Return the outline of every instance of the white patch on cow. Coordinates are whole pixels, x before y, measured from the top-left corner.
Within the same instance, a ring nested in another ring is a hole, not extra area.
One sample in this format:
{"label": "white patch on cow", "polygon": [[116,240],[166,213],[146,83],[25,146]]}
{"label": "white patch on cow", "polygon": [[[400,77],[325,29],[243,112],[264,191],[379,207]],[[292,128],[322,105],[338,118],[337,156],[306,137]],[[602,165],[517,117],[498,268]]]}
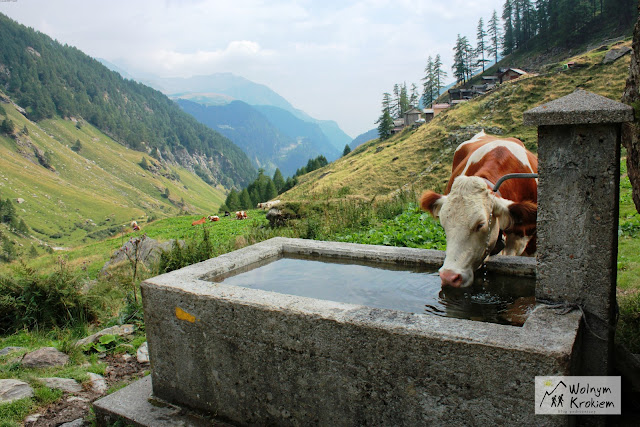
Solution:
{"label": "white patch on cow", "polygon": [[469,158],[461,175],[465,175],[470,166],[479,162],[489,153],[493,150],[499,147],[506,147],[512,154],[518,160],[533,173],[533,170],[527,156],[527,152],[525,148],[515,142],[503,140],[497,140],[488,143],[480,147],[475,151],[472,154]]}
{"label": "white patch on cow", "polygon": [[464,146],[468,144],[477,142],[478,141],[482,138],[486,136],[486,133],[482,130],[474,136],[469,140],[462,143],[456,148],[456,152],[458,151]]}

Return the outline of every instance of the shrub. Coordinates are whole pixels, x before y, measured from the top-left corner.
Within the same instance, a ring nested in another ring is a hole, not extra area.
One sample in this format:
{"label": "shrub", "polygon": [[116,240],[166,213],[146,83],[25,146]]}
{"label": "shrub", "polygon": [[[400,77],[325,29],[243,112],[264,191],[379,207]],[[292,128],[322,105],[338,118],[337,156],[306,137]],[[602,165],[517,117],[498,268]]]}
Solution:
{"label": "shrub", "polygon": [[24,328],[32,330],[42,328],[70,326],[79,322],[91,321],[95,319],[95,314],[86,296],[81,291],[82,282],[78,276],[69,271],[64,260],[59,259],[57,270],[48,275],[38,275],[35,270],[24,265],[13,277],[0,276],[0,333],[11,333]]}
{"label": "shrub", "polygon": [[200,239],[194,238],[183,244],[175,240],[170,251],[163,251],[160,257],[159,266],[159,273],[166,273],[183,267],[189,265],[209,259],[214,255],[214,248],[211,242],[208,227],[203,227]]}

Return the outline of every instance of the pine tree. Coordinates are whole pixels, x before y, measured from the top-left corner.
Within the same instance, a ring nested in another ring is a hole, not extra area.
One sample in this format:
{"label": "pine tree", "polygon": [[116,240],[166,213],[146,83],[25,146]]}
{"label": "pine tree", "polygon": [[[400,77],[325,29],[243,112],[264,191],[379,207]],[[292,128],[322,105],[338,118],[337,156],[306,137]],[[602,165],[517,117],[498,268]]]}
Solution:
{"label": "pine tree", "polygon": [[484,55],[486,50],[485,39],[487,35],[486,31],[484,29],[484,25],[483,20],[484,19],[480,18],[478,24],[476,36],[477,40],[476,53],[480,58],[478,61],[479,64],[481,64],[483,73],[485,70],[485,64],[486,60]]}
{"label": "pine tree", "polygon": [[349,144],[346,144],[344,148],[342,156],[343,156],[343,157],[347,155],[351,152],[351,148],[350,148]]}
{"label": "pine tree", "polygon": [[391,111],[392,116],[396,117],[400,117],[400,88],[399,84],[395,84],[393,90],[392,110]]}
{"label": "pine tree", "polygon": [[16,228],[18,232],[19,232],[24,235],[26,235],[29,231],[29,229],[23,219],[20,219],[20,220]]}
{"label": "pine tree", "polygon": [[6,262],[10,262],[16,259],[16,250],[14,244],[11,240],[7,238],[3,238],[2,251],[0,251],[0,259]]}
{"label": "pine tree", "polygon": [[[80,152],[82,148],[81,140],[77,139],[73,146],[72,145],[71,149],[76,152]],[[147,166],[148,168],[148,165]]]}
{"label": "pine tree", "polygon": [[36,248],[32,245],[31,246],[29,252],[29,256],[30,258],[34,258],[38,257],[39,254]]}
{"label": "pine tree", "polygon": [[447,77],[448,73],[442,68],[443,66],[440,55],[437,54],[433,63],[434,85],[435,95],[434,99],[437,99],[440,95],[441,91],[444,87],[444,79]]}
{"label": "pine tree", "polygon": [[149,163],[146,158],[147,157],[143,157],[140,163],[139,163],[142,168],[146,170],[149,170]]}
{"label": "pine tree", "polygon": [[512,0],[506,0],[503,7],[503,11],[502,18],[504,22],[503,29],[504,27],[504,33],[502,43],[503,51],[503,55],[508,55],[512,53],[515,45],[513,24],[512,23],[512,15],[513,11],[512,4]]}
{"label": "pine tree", "polygon": [[454,48],[454,62],[452,66],[453,74],[456,79],[458,83],[464,83],[466,80],[466,69],[465,46],[465,40],[458,33],[457,37],[456,44]]}
{"label": "pine tree", "polygon": [[427,65],[424,70],[425,74],[423,81],[423,104],[426,106],[430,106],[435,98],[436,98],[435,93],[434,82],[435,78],[434,67],[434,63],[430,55],[427,60]]}
{"label": "pine tree", "polygon": [[247,189],[248,188],[244,188],[241,192],[239,197],[240,205],[240,209],[251,209],[258,205],[254,204],[251,198]]}
{"label": "pine tree", "polygon": [[387,111],[391,114],[393,107],[392,108],[392,103],[391,94],[387,92],[386,91],[383,95],[383,99],[382,104],[383,111]]}
{"label": "pine tree", "polygon": [[278,167],[275,172],[273,177],[273,181],[279,194],[281,193],[285,185],[285,181],[281,172]]}
{"label": "pine tree", "polygon": [[393,119],[390,114],[389,110],[385,109],[380,117],[376,123],[378,123],[378,128],[377,128],[379,137],[382,141],[390,137],[392,132],[394,123],[393,124]]}
{"label": "pine tree", "polygon": [[489,37],[489,44],[487,50],[488,54],[494,56],[494,62],[497,63],[498,61],[498,55],[500,43],[500,34],[499,23],[497,13],[494,9],[491,19],[489,21],[487,33]]}
{"label": "pine tree", "polygon": [[229,209],[233,211],[241,209],[240,208],[240,200],[237,192],[233,189],[232,189],[228,195],[226,199],[225,204]]}
{"label": "pine tree", "polygon": [[466,80],[470,80],[474,72],[475,52],[468,40],[467,36],[463,36],[461,42],[462,40],[462,44],[464,55],[464,69],[466,76]]}
{"label": "pine tree", "polygon": [[3,120],[1,125],[0,126],[0,132],[9,135],[13,135],[15,128],[13,121],[7,118]]}
{"label": "pine tree", "polygon": [[270,178],[267,183],[265,199],[265,201],[271,200],[277,197],[278,193],[276,187],[274,183]]}
{"label": "pine tree", "polygon": [[0,201],[0,222],[13,225],[14,227],[17,222],[16,210],[12,202],[8,199],[3,200],[5,201]]}
{"label": "pine tree", "polygon": [[408,94],[406,82],[400,86],[400,97],[399,106],[398,117],[403,117],[405,112],[409,110],[409,96]]}
{"label": "pine tree", "polygon": [[419,97],[418,90],[418,86],[414,83],[412,83],[411,88],[411,90],[409,98],[409,106],[412,107],[418,107],[418,101]]}

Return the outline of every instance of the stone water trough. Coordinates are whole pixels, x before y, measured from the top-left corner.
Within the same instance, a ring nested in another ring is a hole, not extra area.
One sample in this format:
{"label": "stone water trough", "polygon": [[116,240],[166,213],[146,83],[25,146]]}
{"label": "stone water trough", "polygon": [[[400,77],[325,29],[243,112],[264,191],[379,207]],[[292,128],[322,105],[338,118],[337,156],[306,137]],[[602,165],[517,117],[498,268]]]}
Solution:
{"label": "stone water trough", "polygon": [[[619,148],[611,156],[593,156],[580,166],[580,153],[594,153],[589,144],[619,144],[619,124],[629,119],[628,112],[616,119],[600,111],[611,102],[577,91],[568,104],[579,111],[553,115],[554,103],[547,104],[541,114],[530,117],[530,124],[539,124],[540,188],[538,233],[541,239],[538,260],[521,257],[496,257],[487,263],[487,270],[522,276],[537,275],[536,294],[537,298],[581,306],[583,310],[558,310],[542,305],[535,308],[522,327],[454,318],[292,295],[226,284],[221,279],[273,259],[310,255],[334,262],[364,261],[409,268],[441,266],[444,254],[438,251],[276,238],[145,281],[142,285],[146,329],[152,368],[148,377],[93,404],[100,426],[122,417],[134,425],[207,425],[218,421],[238,425],[316,425],[339,426],[372,425],[567,425],[573,422],[569,417],[534,415],[534,378],[541,375],[607,375],[611,341],[594,343],[586,357],[582,345],[592,339],[583,331],[582,314],[606,321],[615,281],[615,249],[617,225],[617,175],[619,171]],[[609,197],[610,204],[593,215],[577,215],[568,209],[554,211],[552,206],[570,185],[572,207],[582,210]],[[559,161],[548,154],[559,150],[547,148],[560,131],[566,136]],[[571,158],[571,167],[558,182],[552,166],[566,158]],[[588,189],[571,183],[580,173],[597,178]],[[567,115],[596,121],[567,124]],[[604,262],[612,265],[602,267],[602,249],[614,251]],[[592,169],[604,157],[605,174]],[[569,269],[557,264],[567,262],[576,264]],[[606,126],[617,127],[618,132],[605,132]],[[579,228],[582,238],[569,237]],[[545,171],[542,159],[551,158]],[[341,279],[325,277],[327,283]],[[591,116],[584,111],[599,110]],[[579,277],[581,268],[588,277]]]}

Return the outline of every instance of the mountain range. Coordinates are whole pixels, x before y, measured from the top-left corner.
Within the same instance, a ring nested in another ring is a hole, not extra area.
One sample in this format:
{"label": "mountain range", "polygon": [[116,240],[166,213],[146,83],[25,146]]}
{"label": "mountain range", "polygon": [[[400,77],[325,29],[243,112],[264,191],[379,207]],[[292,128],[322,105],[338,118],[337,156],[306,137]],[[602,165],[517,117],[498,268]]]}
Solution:
{"label": "mountain range", "polygon": [[[173,78],[147,77],[138,79],[161,91],[174,100],[186,111],[193,115],[202,123],[223,134],[243,149],[253,161],[254,166],[265,169],[267,173],[272,173],[278,167],[285,176],[291,175],[309,159],[323,154],[329,161],[337,160],[344,148],[352,140],[334,121],[314,119],[303,111],[295,108],[283,97],[268,87],[230,73],[216,73],[205,76],[196,76],[188,78]],[[256,126],[256,112],[260,113],[278,132],[279,136],[274,135],[272,129],[264,126]],[[107,61],[102,62],[117,71],[130,75],[120,67]],[[243,108],[231,104],[235,101],[241,101],[246,104]],[[205,107],[200,109],[193,105],[181,101],[189,101]],[[267,141],[271,141],[275,145],[268,147]],[[233,125],[225,122],[233,121]]]}

